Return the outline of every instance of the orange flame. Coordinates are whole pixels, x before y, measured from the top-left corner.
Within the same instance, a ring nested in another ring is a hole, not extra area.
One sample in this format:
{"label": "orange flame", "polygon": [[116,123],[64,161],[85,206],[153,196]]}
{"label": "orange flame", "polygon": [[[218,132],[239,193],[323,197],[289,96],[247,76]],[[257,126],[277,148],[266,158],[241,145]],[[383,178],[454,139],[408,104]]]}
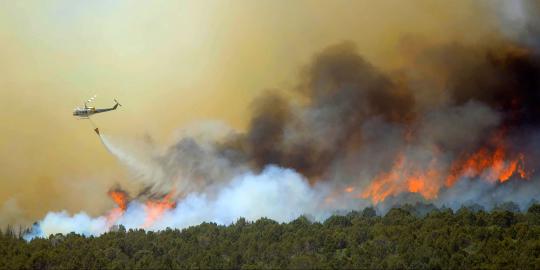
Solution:
{"label": "orange flame", "polygon": [[145,208],[146,214],[146,218],[142,228],[147,228],[151,226],[158,219],[162,216],[165,211],[176,207],[176,203],[172,197],[173,192],[167,194],[163,199],[159,200],[150,200],[146,202]]}
{"label": "orange flame", "polygon": [[124,191],[118,190],[112,190],[114,191],[109,191],[108,194],[113,201],[114,201],[117,206],[118,207],[114,208],[108,213],[107,218],[107,223],[109,227],[113,225],[123,214],[125,211],[127,207],[128,200],[128,195]]}
{"label": "orange flame", "polygon": [[489,181],[494,181],[505,182],[513,176],[516,176],[522,179],[528,179],[529,173],[527,173],[524,167],[525,159],[523,154],[519,153],[513,156],[509,155],[504,144],[501,139],[496,137],[494,141],[496,145],[494,150],[490,150],[487,146],[482,148],[465,158],[457,161],[452,165],[450,173],[446,181],[446,186],[451,186],[461,177],[479,177]]}
{"label": "orange flame", "polygon": [[407,191],[420,194],[427,199],[432,199],[436,197],[438,193],[439,187],[437,184],[437,180],[440,174],[436,168],[436,159],[432,160],[428,168],[424,170],[417,168],[412,164],[408,164],[404,154],[400,154],[396,159],[390,171],[379,174],[364,191],[359,196],[363,198],[370,198],[375,203],[384,201],[386,197]]}
{"label": "orange flame", "polygon": [[120,209],[125,210],[127,206],[128,198],[128,194],[123,191],[116,190],[114,191],[109,191],[108,194],[111,198],[116,204]]}
{"label": "orange flame", "polygon": [[374,203],[377,203],[384,200],[389,195],[398,193],[401,190],[399,185],[397,182],[400,178],[400,172],[403,168],[404,162],[404,156],[400,155],[396,160],[392,168],[389,172],[384,172],[382,173],[372,181],[370,185],[361,195],[362,198],[366,198],[370,197]]}
{"label": "orange flame", "polygon": [[[156,220],[160,218],[166,210],[176,207],[176,203],[173,198],[174,190],[168,194],[161,199],[157,200],[149,200],[145,203],[145,207],[146,217],[143,225],[142,226],[143,228],[147,228],[154,224]],[[107,215],[107,223],[109,227],[115,224],[123,215],[127,208],[129,201],[129,197],[127,193],[123,191],[119,190],[108,191],[108,194],[118,207],[113,208]]]}
{"label": "orange flame", "polygon": [[[375,203],[384,201],[386,197],[404,192],[418,193],[427,199],[431,199],[436,198],[440,189],[444,183],[449,187],[453,185],[462,177],[477,178],[493,182],[495,181],[504,182],[513,177],[524,179],[528,179],[530,174],[525,168],[525,156],[521,153],[511,155],[504,144],[502,133],[497,133],[490,142],[489,146],[482,147],[477,151],[465,156],[453,162],[448,172],[437,162],[438,150],[434,147],[433,157],[427,168],[413,162],[408,162],[405,154],[400,153],[397,157],[389,171],[385,171],[378,174],[364,191],[358,195],[362,198],[369,198]],[[353,187],[349,187],[344,191],[348,193],[352,191]]]}

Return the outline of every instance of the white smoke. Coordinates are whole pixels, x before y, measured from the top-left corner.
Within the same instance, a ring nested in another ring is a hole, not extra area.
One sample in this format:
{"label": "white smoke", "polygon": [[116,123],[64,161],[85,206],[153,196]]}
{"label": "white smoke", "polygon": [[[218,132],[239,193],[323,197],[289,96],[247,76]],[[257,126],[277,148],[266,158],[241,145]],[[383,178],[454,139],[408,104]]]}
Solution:
{"label": "white smoke", "polygon": [[290,169],[285,169],[273,166],[269,166],[259,174],[248,173],[238,177],[219,191],[215,198],[210,198],[208,194],[191,194],[179,203],[174,210],[167,213],[153,228],[160,229],[167,227],[182,228],[200,223],[204,221],[211,221],[220,224],[229,224],[241,217],[251,220],[256,220],[262,217],[270,218],[280,222],[288,222],[304,214],[309,215],[318,220],[324,220],[329,214],[324,208],[325,189],[317,187],[311,187],[304,177]]}
{"label": "white smoke", "polygon": [[[231,224],[241,217],[252,221],[264,217],[270,218],[279,222],[289,222],[303,215],[307,215],[316,220],[322,221],[332,214],[332,207],[325,202],[329,189],[319,185],[312,187],[303,176],[290,169],[285,169],[274,166],[269,166],[259,174],[248,173],[235,177],[231,182],[225,185],[215,195],[210,192],[192,193],[184,198],[177,201],[177,205],[174,209],[168,210],[147,229],[156,230],[168,228],[184,228],[204,222],[214,222],[220,224]],[[99,235],[109,230],[112,224],[108,224],[106,216],[102,216],[94,218],[83,212],[71,216],[64,211],[48,213],[43,220],[39,221],[30,234],[26,235],[27,240],[37,237],[46,237],[52,234],[60,233],[65,234],[73,232],[85,235]],[[128,228],[142,228],[146,218],[145,205],[134,200],[128,206],[122,217],[113,225],[122,225]]]}
{"label": "white smoke", "polygon": [[87,236],[92,235],[100,235],[108,230],[106,218],[102,216],[95,218],[90,217],[87,213],[81,212],[72,216],[65,211],[59,212],[49,212],[45,217],[45,218],[33,226],[32,231],[24,236],[25,240],[30,240],[36,237],[46,237],[52,234],[58,234],[56,233],[67,234],[73,232]]}

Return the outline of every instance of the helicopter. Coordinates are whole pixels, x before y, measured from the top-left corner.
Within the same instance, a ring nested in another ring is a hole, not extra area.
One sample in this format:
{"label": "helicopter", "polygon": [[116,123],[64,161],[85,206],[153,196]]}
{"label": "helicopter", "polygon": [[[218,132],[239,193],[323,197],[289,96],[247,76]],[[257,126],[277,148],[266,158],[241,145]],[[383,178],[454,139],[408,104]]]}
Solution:
{"label": "helicopter", "polygon": [[[80,108],[80,107],[75,108],[72,115],[78,117],[78,119],[90,119],[89,117],[92,115],[109,111],[116,110],[118,106],[122,106],[115,98],[114,100],[115,104],[113,107],[107,108],[98,109],[94,107],[90,106],[88,106],[88,103],[90,103],[94,101],[96,97],[95,94],[93,97],[84,102],[84,108]],[[93,130],[99,135],[99,131],[97,127]]]}
{"label": "helicopter", "polygon": [[93,97],[84,102],[84,108],[78,108],[80,107],[75,108],[72,115],[83,119],[87,119],[92,115],[99,113],[115,110],[116,110],[118,106],[122,106],[115,98],[114,100],[115,104],[113,107],[109,108],[97,109],[94,107],[88,106],[88,103],[90,103],[94,101],[96,96]]}

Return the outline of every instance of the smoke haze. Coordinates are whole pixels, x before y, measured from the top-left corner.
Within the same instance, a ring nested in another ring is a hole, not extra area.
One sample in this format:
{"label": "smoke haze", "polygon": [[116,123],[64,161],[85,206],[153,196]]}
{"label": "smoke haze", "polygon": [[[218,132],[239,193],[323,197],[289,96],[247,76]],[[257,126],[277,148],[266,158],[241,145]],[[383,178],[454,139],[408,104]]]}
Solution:
{"label": "smoke haze", "polygon": [[[73,231],[99,235],[115,224],[154,229],[189,226],[207,220],[226,224],[241,216],[251,219],[265,216],[286,222],[304,213],[319,221],[336,211],[358,209],[374,204],[382,211],[389,205],[417,200],[455,207],[473,202],[488,207],[511,199],[523,207],[539,196],[534,171],[539,157],[535,147],[539,115],[538,5],[534,1],[494,2],[449,2],[417,1],[413,4],[399,2],[297,2],[287,5],[272,2],[256,4],[192,3],[159,6],[135,2],[127,6],[102,2],[73,4],[59,1],[46,7],[42,4],[4,5],[0,33],[11,38],[0,50],[6,61],[0,65],[4,115],[0,116],[5,124],[1,137],[2,186],[0,194],[2,224],[27,224],[44,217],[34,235]],[[71,120],[70,108],[97,92],[100,106],[108,106],[106,98],[118,97],[125,107],[105,116],[97,116],[96,123],[104,133],[101,146],[87,122]],[[132,196],[126,209],[117,210],[106,193],[117,184]]]}

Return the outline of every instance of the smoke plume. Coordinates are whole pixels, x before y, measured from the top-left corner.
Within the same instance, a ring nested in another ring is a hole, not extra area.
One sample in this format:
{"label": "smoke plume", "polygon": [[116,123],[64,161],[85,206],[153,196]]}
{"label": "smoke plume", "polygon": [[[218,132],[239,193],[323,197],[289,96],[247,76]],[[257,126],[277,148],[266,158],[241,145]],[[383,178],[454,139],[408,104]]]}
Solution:
{"label": "smoke plume", "polygon": [[[381,212],[396,204],[426,202],[454,208],[475,204],[488,208],[507,201],[514,201],[523,209],[540,196],[538,171],[539,149],[537,145],[540,125],[540,65],[538,21],[533,11],[526,9],[518,14],[520,35],[508,35],[509,20],[515,15],[504,13],[499,34],[479,44],[423,42],[410,37],[406,47],[409,54],[399,69],[383,69],[365,59],[352,42],[342,42],[328,47],[315,54],[300,73],[296,87],[288,91],[269,91],[253,101],[251,119],[245,133],[227,129],[224,136],[209,140],[186,136],[164,150],[145,142],[129,143],[104,136],[100,137],[106,147],[123,165],[127,166],[141,185],[140,192],[128,200],[129,196],[112,196],[119,207],[100,217],[94,218],[82,213],[71,216],[65,212],[51,212],[36,225],[29,238],[73,231],[91,235],[101,234],[120,224],[130,228],[163,229],[167,227],[182,228],[206,221],[228,224],[241,217],[253,220],[265,216],[285,223],[303,214],[320,222],[332,214],[373,205]],[[520,1],[520,7],[535,4]]]}

